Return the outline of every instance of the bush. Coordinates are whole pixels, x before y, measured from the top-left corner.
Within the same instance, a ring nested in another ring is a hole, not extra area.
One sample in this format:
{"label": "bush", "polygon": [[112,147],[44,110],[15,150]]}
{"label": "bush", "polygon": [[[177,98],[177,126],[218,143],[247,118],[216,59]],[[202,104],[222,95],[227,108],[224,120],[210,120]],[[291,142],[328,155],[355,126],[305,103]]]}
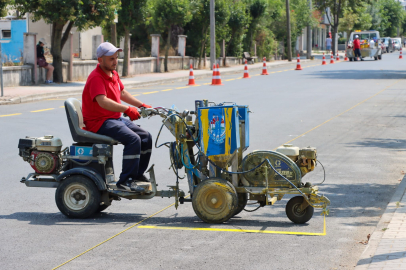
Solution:
{"label": "bush", "polygon": [[347,40],[346,38],[342,37],[338,39],[338,44],[345,44]]}

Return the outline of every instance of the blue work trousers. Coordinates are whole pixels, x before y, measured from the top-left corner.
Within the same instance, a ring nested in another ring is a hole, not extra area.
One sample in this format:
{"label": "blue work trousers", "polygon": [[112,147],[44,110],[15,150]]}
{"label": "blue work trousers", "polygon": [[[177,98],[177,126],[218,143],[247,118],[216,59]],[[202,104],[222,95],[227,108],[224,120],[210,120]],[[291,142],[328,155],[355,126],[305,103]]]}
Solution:
{"label": "blue work trousers", "polygon": [[130,178],[137,179],[144,174],[148,166],[151,154],[152,146],[152,138],[151,134],[129,120],[125,118],[121,118],[117,119],[107,119],[97,133],[108,136],[118,141],[124,145],[122,169],[118,183],[123,183]]}

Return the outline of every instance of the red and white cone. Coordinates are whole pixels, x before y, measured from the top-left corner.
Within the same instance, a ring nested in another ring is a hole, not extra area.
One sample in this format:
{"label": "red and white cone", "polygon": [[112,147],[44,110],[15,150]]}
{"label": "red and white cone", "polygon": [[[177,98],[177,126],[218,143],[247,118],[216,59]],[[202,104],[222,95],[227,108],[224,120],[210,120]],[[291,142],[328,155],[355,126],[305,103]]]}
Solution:
{"label": "red and white cone", "polygon": [[262,74],[260,75],[269,75],[267,71],[266,62],[266,57],[263,57],[263,65]]}
{"label": "red and white cone", "polygon": [[403,59],[402,52],[402,48],[400,48],[400,52],[399,59]]}
{"label": "red and white cone", "polygon": [[335,63],[334,60],[334,56],[332,51],[331,54],[330,64],[334,64]]}
{"label": "red and white cone", "polygon": [[302,70],[300,62],[300,56],[298,53],[297,58],[297,66],[295,70]]}
{"label": "red and white cone", "polygon": [[213,74],[212,85],[223,85],[221,81],[221,78],[219,68],[219,64],[217,64],[217,68],[215,64],[214,63],[213,68]]}
{"label": "red and white cone", "polygon": [[323,52],[323,58],[322,65],[326,65],[326,62],[325,55]]}
{"label": "red and white cone", "polygon": [[196,85],[195,83],[193,70],[193,66],[194,65],[190,64],[190,70],[189,79],[189,83],[186,85],[191,86]]}
{"label": "red and white cone", "polygon": [[339,54],[337,51],[336,61],[340,61]]}
{"label": "red and white cone", "polygon": [[348,58],[346,53],[345,51],[345,56],[344,61],[348,61]]}
{"label": "red and white cone", "polygon": [[247,60],[245,60],[245,62],[244,73],[243,78],[250,78],[248,71]]}

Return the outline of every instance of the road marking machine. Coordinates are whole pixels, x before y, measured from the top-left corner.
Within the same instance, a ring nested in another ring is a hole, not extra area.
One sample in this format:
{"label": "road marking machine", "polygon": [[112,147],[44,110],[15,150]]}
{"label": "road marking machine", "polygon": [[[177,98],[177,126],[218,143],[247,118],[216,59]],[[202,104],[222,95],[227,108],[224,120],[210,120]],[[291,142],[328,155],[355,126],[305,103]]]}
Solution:
{"label": "road marking machine", "polygon": [[[65,103],[65,109],[74,143],[69,147],[62,149],[62,143],[60,139],[51,135],[38,138],[28,137],[19,140],[19,154],[35,171],[20,180],[28,187],[43,187],[56,188],[55,198],[57,206],[62,213],[71,218],[86,218],[97,212],[105,210],[114,200],[127,199],[150,199],[154,197],[175,197],[175,207],[190,201],[196,214],[202,220],[208,223],[221,223],[240,213],[246,206],[248,201],[255,201],[261,207],[274,204],[288,194],[300,195],[290,199],[286,206],[286,214],[292,222],[300,224],[307,222],[312,218],[315,208],[322,208],[324,213],[328,213],[327,206],[331,203],[326,197],[318,194],[318,187],[308,182],[302,183],[302,177],[313,170],[318,162],[316,147],[299,148],[292,145],[283,145],[275,151],[262,150],[243,155],[244,151],[249,147],[249,107],[229,103],[217,104],[203,100],[196,100],[194,111],[179,111],[162,107],[141,109],[141,117],[161,116],[164,120],[155,143],[156,147],[167,146],[172,167],[177,181],[167,190],[157,190],[153,164],[149,170],[149,182],[142,183],[145,192],[137,193],[117,190],[113,164],[113,146],[120,143],[111,138],[84,130],[82,111],[80,101],[70,97]],[[164,125],[176,139],[158,146],[158,140]],[[190,198],[179,187],[179,172],[183,168],[189,188]]]}

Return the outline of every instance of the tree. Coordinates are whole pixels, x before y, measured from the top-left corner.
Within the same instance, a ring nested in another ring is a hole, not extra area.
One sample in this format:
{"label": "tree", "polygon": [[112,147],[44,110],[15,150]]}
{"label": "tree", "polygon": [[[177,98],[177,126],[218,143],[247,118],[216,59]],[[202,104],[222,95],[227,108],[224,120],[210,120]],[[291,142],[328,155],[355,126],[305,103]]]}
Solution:
{"label": "tree", "polygon": [[62,49],[68,39],[72,27],[74,26],[81,30],[94,27],[104,23],[111,22],[114,18],[114,11],[119,9],[120,5],[120,0],[70,0],[15,0],[16,9],[23,13],[32,13],[34,22],[41,19],[52,25],[51,44],[51,53],[53,57],[53,64],[55,68],[53,76],[55,82],[63,82],[62,67]]}
{"label": "tree", "polygon": [[192,14],[190,10],[190,4],[188,0],[151,0],[149,8],[150,13],[152,22],[154,26],[157,30],[166,31],[167,29],[168,33],[165,52],[164,69],[166,73],[168,70],[168,54],[170,46],[171,34],[171,29],[173,25],[182,26],[188,22],[192,19]]}
{"label": "tree", "polygon": [[249,24],[247,36],[246,35],[245,49],[249,52],[251,52],[252,46],[252,41],[258,26],[258,23],[262,16],[266,14],[268,4],[266,0],[247,0],[247,13],[250,15],[251,19]]}
{"label": "tree", "polygon": [[6,7],[13,4],[14,1],[12,0],[0,0],[0,17],[3,17],[7,16],[7,11]]}
{"label": "tree", "polygon": [[129,50],[128,46],[130,37],[130,31],[137,25],[143,22],[144,15],[144,11],[146,0],[121,0],[121,6],[125,7],[119,10],[118,15],[118,27],[120,31],[124,32],[124,56],[122,76],[128,76],[128,58],[129,60],[128,54]]}
{"label": "tree", "polygon": [[[366,3],[366,4],[370,2],[370,0],[315,0],[319,10],[324,13],[327,13],[329,8],[333,19],[329,21],[329,23],[333,29],[332,34],[332,50],[335,55],[336,52],[336,34],[338,33],[338,29],[343,10],[347,7],[356,7]],[[330,15],[326,17],[330,19]]]}
{"label": "tree", "polygon": [[[241,1],[237,1],[232,5],[230,7],[230,16],[227,24],[229,28],[230,32],[230,36],[228,41],[226,45],[225,52],[226,56],[229,55],[230,51],[238,55],[242,55],[242,49],[240,45],[246,31],[246,27],[249,23],[250,17],[246,11],[246,4]],[[226,61],[226,59],[223,60]]]}
{"label": "tree", "polygon": [[347,38],[349,38],[349,34],[353,31],[358,29],[359,30],[364,30],[369,29],[372,25],[372,16],[367,12],[368,8],[368,6],[364,4],[360,5],[360,6],[352,8],[348,7],[344,8],[343,13],[343,15],[340,21],[339,28],[338,30],[341,32],[346,32],[347,34]]}
{"label": "tree", "polygon": [[401,4],[401,3],[395,0],[379,0],[380,7],[380,11],[382,19],[382,29],[379,29],[382,31],[381,36],[397,36],[397,30],[400,26],[405,17],[405,13]]}

